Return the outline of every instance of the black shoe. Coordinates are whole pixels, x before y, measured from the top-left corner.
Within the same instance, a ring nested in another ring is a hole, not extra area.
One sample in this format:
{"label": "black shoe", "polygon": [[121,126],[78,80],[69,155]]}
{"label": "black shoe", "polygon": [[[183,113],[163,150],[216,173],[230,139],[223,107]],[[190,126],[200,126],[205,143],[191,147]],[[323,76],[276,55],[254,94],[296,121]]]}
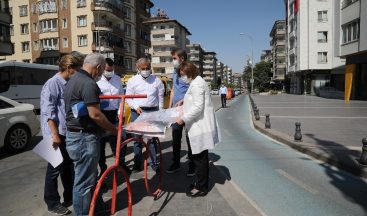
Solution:
{"label": "black shoe", "polygon": [[49,208],[48,211],[49,212],[56,215],[66,215],[71,214],[71,211],[62,205],[60,204],[59,204],[53,208]]}
{"label": "black shoe", "polygon": [[170,174],[178,172],[180,170],[180,166],[173,164],[166,170],[167,175],[168,174]]}
{"label": "black shoe", "polygon": [[205,196],[209,193],[208,192],[199,190],[195,188],[192,189],[188,192],[186,194],[187,196],[192,197],[198,197]]}
{"label": "black shoe", "polygon": [[195,176],[195,169],[193,167],[189,167],[189,169],[186,175],[188,176],[186,177],[191,177]]}
{"label": "black shoe", "polygon": [[69,207],[72,206],[73,202],[72,204],[72,201],[65,201],[61,204],[65,207]]}

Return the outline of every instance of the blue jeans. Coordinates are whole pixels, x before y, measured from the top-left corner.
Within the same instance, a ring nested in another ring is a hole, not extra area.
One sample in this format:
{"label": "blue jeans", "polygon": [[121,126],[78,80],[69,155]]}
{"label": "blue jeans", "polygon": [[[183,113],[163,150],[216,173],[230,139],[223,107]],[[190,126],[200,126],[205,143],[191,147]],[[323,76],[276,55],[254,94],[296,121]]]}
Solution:
{"label": "blue jeans", "polygon": [[96,184],[98,171],[97,169],[100,153],[99,139],[97,135],[92,133],[70,132],[68,130],[66,138],[66,148],[68,152],[70,157],[74,161],[75,176],[74,180],[73,197],[73,203],[74,211],[75,215],[80,216],[88,215],[92,194],[93,191]]}
{"label": "blue jeans", "polygon": [[[139,142],[135,142],[134,145],[134,167],[139,169],[141,167],[142,155],[142,149],[143,147],[141,143]],[[154,170],[157,166],[156,153],[157,143],[156,143],[153,138],[153,146],[152,143],[149,147],[149,151],[150,151],[152,156],[151,160],[148,160],[148,162],[153,168]],[[131,113],[131,120],[132,122],[136,120],[138,118],[139,114],[134,110],[132,110]],[[143,136],[139,135],[133,134],[132,136],[136,138],[139,138]],[[144,111],[147,112],[149,111]]]}

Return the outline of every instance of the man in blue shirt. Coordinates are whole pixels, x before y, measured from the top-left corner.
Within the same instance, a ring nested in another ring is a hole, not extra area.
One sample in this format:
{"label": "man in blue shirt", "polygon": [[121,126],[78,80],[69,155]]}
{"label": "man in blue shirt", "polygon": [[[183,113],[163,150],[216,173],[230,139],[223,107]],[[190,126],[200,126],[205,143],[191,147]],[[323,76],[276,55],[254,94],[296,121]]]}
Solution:
{"label": "man in blue shirt", "polygon": [[[173,75],[173,89],[170,96],[170,107],[180,106],[183,105],[183,100],[186,93],[189,87],[189,84],[184,82],[177,74],[179,73],[179,67],[182,62],[187,60],[187,54],[184,50],[180,49],[174,49],[171,53],[173,60],[174,67],[175,69]],[[180,167],[180,161],[181,155],[180,157],[181,145],[182,133],[184,125],[179,125],[176,123],[172,125],[172,136],[173,158],[173,164],[165,172],[169,174],[179,171]],[[188,137],[186,133],[186,138],[188,146],[189,165],[189,169],[187,175],[188,176],[194,176],[195,174],[194,165],[191,159],[192,158],[191,149]]]}
{"label": "man in blue shirt", "polygon": [[[71,211],[65,207],[71,205],[72,199],[73,177],[74,173],[73,168],[73,163],[68,154],[66,148],[65,135],[66,137],[66,121],[64,97],[64,91],[67,81],[82,65],[82,59],[69,55],[65,55],[60,59],[59,64],[60,72],[55,75],[45,83],[42,89],[40,99],[40,103],[41,113],[40,111],[42,135],[46,139],[52,139],[52,141],[54,148],[59,148],[63,157],[63,162],[58,167],[54,167],[50,164],[48,164],[46,173],[44,191],[44,199],[48,207],[48,212],[58,215],[66,215],[71,213]],[[63,197],[64,201],[63,206],[60,202],[60,196],[58,192],[58,177],[60,174],[64,190]]]}

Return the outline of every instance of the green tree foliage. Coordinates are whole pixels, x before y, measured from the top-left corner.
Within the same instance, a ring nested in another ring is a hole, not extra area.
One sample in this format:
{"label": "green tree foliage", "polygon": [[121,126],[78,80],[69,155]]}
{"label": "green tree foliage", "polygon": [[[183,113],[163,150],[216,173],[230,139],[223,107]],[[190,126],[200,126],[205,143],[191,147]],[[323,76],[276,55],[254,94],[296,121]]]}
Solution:
{"label": "green tree foliage", "polygon": [[[271,70],[272,66],[271,62],[260,61],[262,62],[257,63],[254,68],[254,89],[258,89],[260,93],[261,92],[268,91],[269,89],[269,85],[272,75]],[[246,79],[248,86],[248,88],[251,88],[251,82],[250,84],[251,74],[251,66],[247,65],[244,70],[244,74],[243,77],[245,81]]]}

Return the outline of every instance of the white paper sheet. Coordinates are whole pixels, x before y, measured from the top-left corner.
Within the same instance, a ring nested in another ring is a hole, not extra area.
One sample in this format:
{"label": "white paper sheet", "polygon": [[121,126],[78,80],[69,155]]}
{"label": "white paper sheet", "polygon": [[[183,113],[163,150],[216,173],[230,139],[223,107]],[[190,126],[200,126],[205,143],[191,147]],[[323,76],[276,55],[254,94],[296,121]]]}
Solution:
{"label": "white paper sheet", "polygon": [[53,146],[52,138],[50,137],[45,137],[33,150],[35,153],[44,159],[48,162],[55,168],[63,162],[63,158],[60,149],[58,148],[55,150]]}

